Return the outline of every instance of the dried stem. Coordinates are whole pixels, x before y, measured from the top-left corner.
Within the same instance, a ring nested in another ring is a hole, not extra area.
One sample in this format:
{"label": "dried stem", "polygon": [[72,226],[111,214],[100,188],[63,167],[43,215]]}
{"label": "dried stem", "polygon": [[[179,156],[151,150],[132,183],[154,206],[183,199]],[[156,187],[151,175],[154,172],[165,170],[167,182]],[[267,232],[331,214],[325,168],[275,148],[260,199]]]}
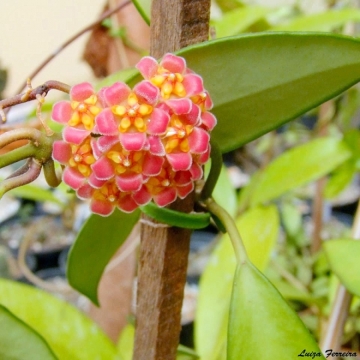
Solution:
{"label": "dried stem", "polygon": [[[321,342],[321,346],[323,351],[327,349],[334,349],[335,351],[339,348],[341,344],[341,340],[345,323],[347,318],[352,298],[352,296],[341,283],[338,287],[333,304],[326,332]],[[354,220],[352,230],[352,237],[356,240],[360,240],[360,201],[359,201]]]}
{"label": "dried stem", "polygon": [[[64,43],[55,51],[42,62],[28,77],[28,78],[32,79],[52,60],[61,52],[68,46],[78,38],[88,31],[93,29],[97,25],[110,16],[123,8],[131,3],[131,0],[127,0],[102,14],[97,20],[86,27],[74,35]],[[17,93],[21,93],[26,86],[26,82],[21,85]]]}

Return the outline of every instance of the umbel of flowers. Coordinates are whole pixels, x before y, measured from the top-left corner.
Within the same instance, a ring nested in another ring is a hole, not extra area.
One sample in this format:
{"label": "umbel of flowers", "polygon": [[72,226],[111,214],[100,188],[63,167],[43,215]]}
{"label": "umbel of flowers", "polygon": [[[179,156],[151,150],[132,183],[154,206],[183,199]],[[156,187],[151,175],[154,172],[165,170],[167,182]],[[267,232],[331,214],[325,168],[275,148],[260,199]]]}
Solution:
{"label": "umbel of flowers", "polygon": [[145,79],[131,89],[123,82],[117,82],[96,92],[90,83],[83,83],[73,86],[70,92],[71,101],[62,101],[55,104],[52,113],[52,119],[64,125],[63,140],[54,142],[53,158],[64,166],[63,181],[76,191],[78,198],[91,199],[91,211],[104,216],[110,215],[116,207],[126,212],[130,212],[152,200],[159,206],[164,206],[174,201],[177,197],[184,198],[193,190],[195,181],[203,176],[202,165],[208,160],[210,152],[209,134],[216,124],[216,119],[210,111],[212,104],[211,98],[204,88],[202,78],[187,68],[185,60],[172,54],[166,54],[159,65],[153,57],[144,57],[136,66]]}

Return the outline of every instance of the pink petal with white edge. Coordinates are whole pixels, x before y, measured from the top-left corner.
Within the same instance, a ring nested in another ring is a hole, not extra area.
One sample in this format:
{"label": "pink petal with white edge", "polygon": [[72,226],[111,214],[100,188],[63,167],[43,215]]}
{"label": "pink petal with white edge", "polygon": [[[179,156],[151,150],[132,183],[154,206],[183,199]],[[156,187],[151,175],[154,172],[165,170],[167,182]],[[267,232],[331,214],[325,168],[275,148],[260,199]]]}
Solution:
{"label": "pink petal with white edge", "polygon": [[80,102],[85,100],[95,93],[92,85],[88,82],[84,82],[73,86],[70,91],[70,95],[71,99]]}
{"label": "pink petal with white edge", "polygon": [[117,135],[115,136],[102,136],[97,139],[97,146],[99,150],[99,151],[104,152],[108,151],[111,147],[119,142],[119,136]]}
{"label": "pink petal with white edge", "polygon": [[186,67],[186,63],[184,58],[174,55],[170,53],[166,53],[160,63],[161,65],[162,66],[170,72],[175,73],[181,73],[181,74],[185,71]]}
{"label": "pink petal with white edge", "polygon": [[172,154],[167,154],[166,156],[171,166],[174,171],[182,171],[189,170],[192,164],[192,157],[190,153],[170,153]]}
{"label": "pink petal with white edge", "polygon": [[125,83],[119,82],[115,82],[112,86],[108,87],[103,91],[102,95],[104,98],[108,106],[112,106],[117,105],[121,103],[126,100],[131,91],[131,90]]}
{"label": "pink petal with white edge", "polygon": [[203,153],[207,151],[210,139],[210,135],[204,129],[196,127],[194,127],[193,130],[189,136],[188,139],[190,150],[192,153],[199,154]]}
{"label": "pink petal with white edge", "polygon": [[80,186],[76,193],[79,198],[84,200],[85,199],[91,198],[92,195],[94,191],[94,189],[90,184],[86,183],[84,185]]}
{"label": "pink petal with white edge", "polygon": [[156,156],[149,153],[146,153],[143,164],[143,174],[147,176],[155,176],[159,174],[160,173],[165,160],[164,157]]}
{"label": "pink petal with white edge", "polygon": [[188,74],[186,75],[185,75],[182,83],[185,89],[186,93],[187,96],[191,96],[199,94],[205,91],[204,90],[204,89],[202,77],[196,74]]}
{"label": "pink petal with white edge", "polygon": [[98,159],[95,163],[91,165],[91,169],[92,169],[95,175],[98,180],[107,180],[111,178],[115,175],[112,163],[107,157],[103,156]]}
{"label": "pink petal with white edge", "polygon": [[159,66],[156,60],[153,58],[149,56],[144,56],[136,65],[136,67],[144,77],[145,79],[149,79],[153,76],[155,75]]}
{"label": "pink petal with white edge", "polygon": [[75,128],[71,127],[65,127],[63,131],[63,139],[67,142],[73,144],[79,145],[90,135],[90,131]]}
{"label": "pink petal with white edge", "polygon": [[120,142],[124,149],[130,151],[139,151],[143,149],[146,142],[146,134],[144,133],[124,133],[119,136]]}
{"label": "pink petal with white edge", "polygon": [[143,178],[141,174],[128,174],[130,175],[125,175],[117,176],[116,179],[116,183],[119,189],[124,192],[136,191],[140,190],[141,187],[143,182]]}
{"label": "pink petal with white edge", "polygon": [[135,94],[142,100],[151,105],[155,105],[158,100],[160,95],[160,90],[154,85],[149,81],[145,80],[143,80],[135,86],[133,90],[134,90]]}
{"label": "pink petal with white edge", "polygon": [[161,109],[155,108],[152,113],[150,117],[150,120],[147,126],[147,132],[152,135],[160,135],[165,133],[167,129],[170,119],[170,115]]}
{"label": "pink petal with white edge", "polygon": [[91,173],[91,174],[88,179],[88,183],[94,188],[98,189],[102,187],[107,181],[108,180],[101,180],[97,178],[96,177],[94,173]]}
{"label": "pink petal with white edge", "polygon": [[192,106],[188,114],[179,115],[179,117],[184,123],[195,126],[201,123],[201,112],[200,107],[192,103]]}
{"label": "pink petal with white edge", "polygon": [[73,111],[69,102],[67,101],[62,101],[55,103],[52,109],[52,119],[57,122],[59,123],[66,124],[70,120],[73,113]]}
{"label": "pink petal with white edge", "polygon": [[172,188],[167,188],[158,194],[154,196],[154,201],[158,206],[163,207],[175,201],[177,197],[177,193],[175,189],[175,188],[170,187]]}
{"label": "pink petal with white edge", "polygon": [[115,208],[115,205],[112,203],[108,201],[103,201],[92,199],[90,206],[90,210],[94,213],[105,217],[108,216],[112,214]]}
{"label": "pink petal with white edge", "polygon": [[174,180],[177,186],[183,186],[193,182],[192,176],[190,171],[177,171],[175,175]]}
{"label": "pink petal with white edge", "polygon": [[200,164],[204,164],[208,161],[210,157],[210,154],[211,148],[209,143],[208,149],[204,153],[199,155],[197,158],[197,162]]}
{"label": "pink petal with white edge", "polygon": [[178,187],[177,188],[177,195],[182,199],[186,197],[194,188],[194,184],[192,183],[189,184],[184,186]]}
{"label": "pink petal with white edge", "polygon": [[213,102],[208,92],[206,90],[205,92],[206,96],[205,103],[205,109],[208,110],[212,109],[213,105]]}
{"label": "pink petal with white edge", "polygon": [[130,213],[137,209],[138,207],[138,206],[131,196],[132,195],[126,195],[126,196],[121,198],[118,202],[117,204],[118,208],[124,212],[129,213]]}
{"label": "pink petal with white edge", "polygon": [[149,137],[148,135],[149,150],[151,154],[159,156],[164,156],[165,154],[165,150],[160,138],[158,136],[154,136],[150,135]]}
{"label": "pink petal with white edge", "polygon": [[115,119],[115,117],[111,110],[109,108],[102,111],[96,116],[95,120],[97,128],[97,130],[100,134],[109,136],[116,135],[118,132],[118,125]]}
{"label": "pink petal with white edge", "polygon": [[67,143],[63,141],[55,141],[53,145],[53,151],[52,155],[53,159],[57,161],[62,164],[67,164],[72,155],[71,146]]}
{"label": "pink petal with white edge", "polygon": [[64,183],[71,187],[72,189],[76,190],[80,188],[85,182],[86,180],[83,175],[78,172],[72,168],[66,167],[63,173],[63,179]]}
{"label": "pink petal with white edge", "polygon": [[210,131],[216,126],[217,122],[217,120],[215,116],[210,112],[205,112],[201,114],[201,124],[203,125]]}
{"label": "pink petal with white edge", "polygon": [[187,114],[192,110],[193,106],[193,104],[191,100],[187,98],[184,98],[180,99],[171,99],[166,101],[166,105],[167,105],[172,109],[174,113],[178,115]]}
{"label": "pink petal with white edge", "polygon": [[190,171],[191,175],[193,181],[200,180],[202,178],[203,174],[203,170],[201,166],[194,161],[193,161],[192,165],[189,171]]}
{"label": "pink petal with white edge", "polygon": [[139,205],[144,205],[150,202],[152,197],[144,185],[143,185],[140,190],[133,194],[133,196],[132,196],[135,202]]}

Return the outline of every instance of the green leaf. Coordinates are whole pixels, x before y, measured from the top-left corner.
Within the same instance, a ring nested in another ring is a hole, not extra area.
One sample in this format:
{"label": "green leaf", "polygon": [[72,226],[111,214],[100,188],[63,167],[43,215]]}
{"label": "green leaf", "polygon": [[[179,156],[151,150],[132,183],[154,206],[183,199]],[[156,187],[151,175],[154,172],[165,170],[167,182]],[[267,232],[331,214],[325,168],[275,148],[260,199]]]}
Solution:
{"label": "green leaf", "polygon": [[132,0],[133,3],[144,20],[148,25],[150,25],[151,11],[151,0]]}
{"label": "green leaf", "polygon": [[210,224],[210,213],[184,213],[169,209],[165,208],[158,207],[155,203],[151,202],[146,205],[140,207],[142,212],[158,221],[169,225],[183,228],[194,229],[200,229],[206,227]]}
{"label": "green leaf", "polygon": [[140,211],[138,210],[129,214],[116,210],[113,214],[108,217],[103,217],[96,215],[91,215],[80,231],[77,238],[70,251],[67,266],[67,277],[70,285],[90,299],[94,303],[98,305],[97,288],[102,274],[111,257],[127,238],[139,217]]}
{"label": "green leaf", "polygon": [[[218,122],[211,136],[220,146],[223,153],[237,148],[295,118],[349,88],[360,80],[360,40],[339,35],[316,33],[272,33],[268,32],[242,35],[205,42],[180,49],[177,54],[185,57],[189,68],[200,74],[203,78],[205,87],[209,92],[214,103],[213,113],[217,116]],[[142,76],[134,74],[125,79],[131,87],[141,80]]]}
{"label": "green leaf", "polygon": [[323,246],[330,265],[331,270],[337,275],[343,285],[352,293],[360,297],[360,280],[359,276],[360,270],[360,241],[351,239],[337,239],[324,242]]}
{"label": "green leaf", "polygon": [[349,9],[333,10],[317,14],[310,15],[306,15],[298,17],[286,24],[282,24],[274,27],[269,30],[273,31],[331,31],[336,28],[340,27],[351,21],[360,21],[360,11],[356,9],[352,8],[353,9],[347,8]]}
{"label": "green leaf", "polygon": [[227,359],[232,360],[242,359],[247,360],[260,359],[264,360],[283,359],[296,359],[304,348],[307,353],[316,352],[316,358],[325,359],[316,343],[297,315],[287,304],[280,294],[262,273],[248,261],[239,265],[236,271],[229,318],[228,352]]}
{"label": "green leaf", "polygon": [[1,325],[0,330],[0,358],[4,360],[31,360],[35,358],[45,360],[55,360],[57,358],[52,351],[44,339],[39,334],[9,311],[6,307],[0,305],[0,321]]}
{"label": "green leaf", "polygon": [[[212,195],[215,201],[221,206],[226,209],[229,214],[233,217],[236,215],[237,209],[237,201],[236,192],[232,184],[228,175],[226,167],[222,166],[220,174]],[[205,178],[207,177],[209,172],[210,166],[210,161],[205,166]]]}
{"label": "green leaf", "polygon": [[[201,358],[209,360],[217,360],[220,355],[225,353],[229,306],[234,274],[236,266],[236,261],[233,249],[228,235],[224,235],[210,258],[209,262],[200,280],[200,288],[195,323],[195,337],[196,349]],[[261,206],[254,208],[243,214],[236,222],[236,224],[240,232],[249,257],[261,269],[265,269],[269,261],[270,255],[278,236],[279,218],[277,210],[275,206],[271,205],[266,207]]]}
{"label": "green leaf", "polygon": [[177,355],[176,359],[179,360],[194,360],[199,359],[199,357],[194,350],[183,345],[179,344],[177,350]]}
{"label": "green leaf", "polygon": [[129,323],[128,323],[124,328],[121,333],[117,344],[117,348],[118,354],[121,360],[132,360],[133,356],[134,344],[135,332],[135,328],[133,324]]}
{"label": "green leaf", "polygon": [[287,192],[327,174],[348,159],[352,155],[345,143],[338,139],[330,137],[316,139],[285,152],[277,158],[264,169],[260,176],[256,178],[256,182],[250,203],[252,206],[272,200],[286,193]]}
{"label": "green leaf", "polygon": [[221,38],[227,36],[233,36],[245,31],[245,30],[258,21],[264,18],[265,15],[271,11],[269,8],[262,7],[258,6],[245,6],[247,7],[238,8],[228,12],[226,12],[220,20],[213,21],[212,24],[215,28],[217,38]]}
{"label": "green leaf", "polygon": [[[87,360],[91,359],[108,360],[119,360],[117,356],[115,347],[104,333],[100,329],[96,324],[71,305],[39,289],[26,285],[8,280],[0,279],[0,303],[7,307],[16,316],[31,327],[46,340],[49,345],[60,360]],[[48,357],[36,356],[30,352],[31,356],[29,359],[48,359]],[[1,322],[0,332],[2,328],[6,332],[7,327]],[[0,354],[4,346],[0,345]],[[5,334],[1,333],[0,336],[1,340]],[[15,341],[12,346],[17,347]],[[21,358],[21,360],[28,359],[25,357]]]}
{"label": "green leaf", "polygon": [[63,204],[49,189],[45,189],[35,185],[29,184],[27,184],[22,186],[11,190],[9,193],[10,194],[16,197],[32,200],[41,202],[48,201],[58,204],[63,205]]}
{"label": "green leaf", "polygon": [[352,38],[326,34],[302,33],[260,33],[217,40],[182,49],[178,53],[186,58],[189,67],[203,76],[205,86],[214,101],[213,113],[217,116],[218,124],[211,135],[219,144],[223,152],[230,151],[248,142],[294,118],[325,101],[335,96],[360,80],[360,41]]}

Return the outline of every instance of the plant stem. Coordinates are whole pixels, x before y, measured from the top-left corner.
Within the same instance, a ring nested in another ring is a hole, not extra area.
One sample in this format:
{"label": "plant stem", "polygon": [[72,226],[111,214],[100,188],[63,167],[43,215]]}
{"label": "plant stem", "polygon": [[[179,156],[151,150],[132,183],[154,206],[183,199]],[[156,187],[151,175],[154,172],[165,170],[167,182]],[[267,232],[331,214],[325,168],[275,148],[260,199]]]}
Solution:
{"label": "plant stem", "polygon": [[239,263],[245,263],[249,260],[247,255],[246,250],[238,230],[235,223],[233,219],[227,211],[218,204],[211,198],[204,201],[207,209],[213,214],[218,217],[225,227],[227,231],[232,242],[236,257]]}
{"label": "plant stem", "polygon": [[[348,314],[352,298],[352,296],[341,283],[338,287],[334,300],[327,327],[326,332],[321,342],[321,346],[323,351],[329,349],[333,349],[336,351],[340,346],[344,327]],[[352,230],[352,237],[356,240],[360,240],[360,202],[359,200],[354,220]]]}
{"label": "plant stem", "polygon": [[215,187],[221,171],[223,160],[221,151],[219,145],[215,142],[211,140],[211,166],[210,171],[200,196],[200,199],[205,200],[211,197],[213,191]]}
{"label": "plant stem", "polygon": [[29,143],[19,148],[13,150],[0,156],[0,168],[2,168],[9,165],[25,159],[34,156],[36,149],[33,145]]}

